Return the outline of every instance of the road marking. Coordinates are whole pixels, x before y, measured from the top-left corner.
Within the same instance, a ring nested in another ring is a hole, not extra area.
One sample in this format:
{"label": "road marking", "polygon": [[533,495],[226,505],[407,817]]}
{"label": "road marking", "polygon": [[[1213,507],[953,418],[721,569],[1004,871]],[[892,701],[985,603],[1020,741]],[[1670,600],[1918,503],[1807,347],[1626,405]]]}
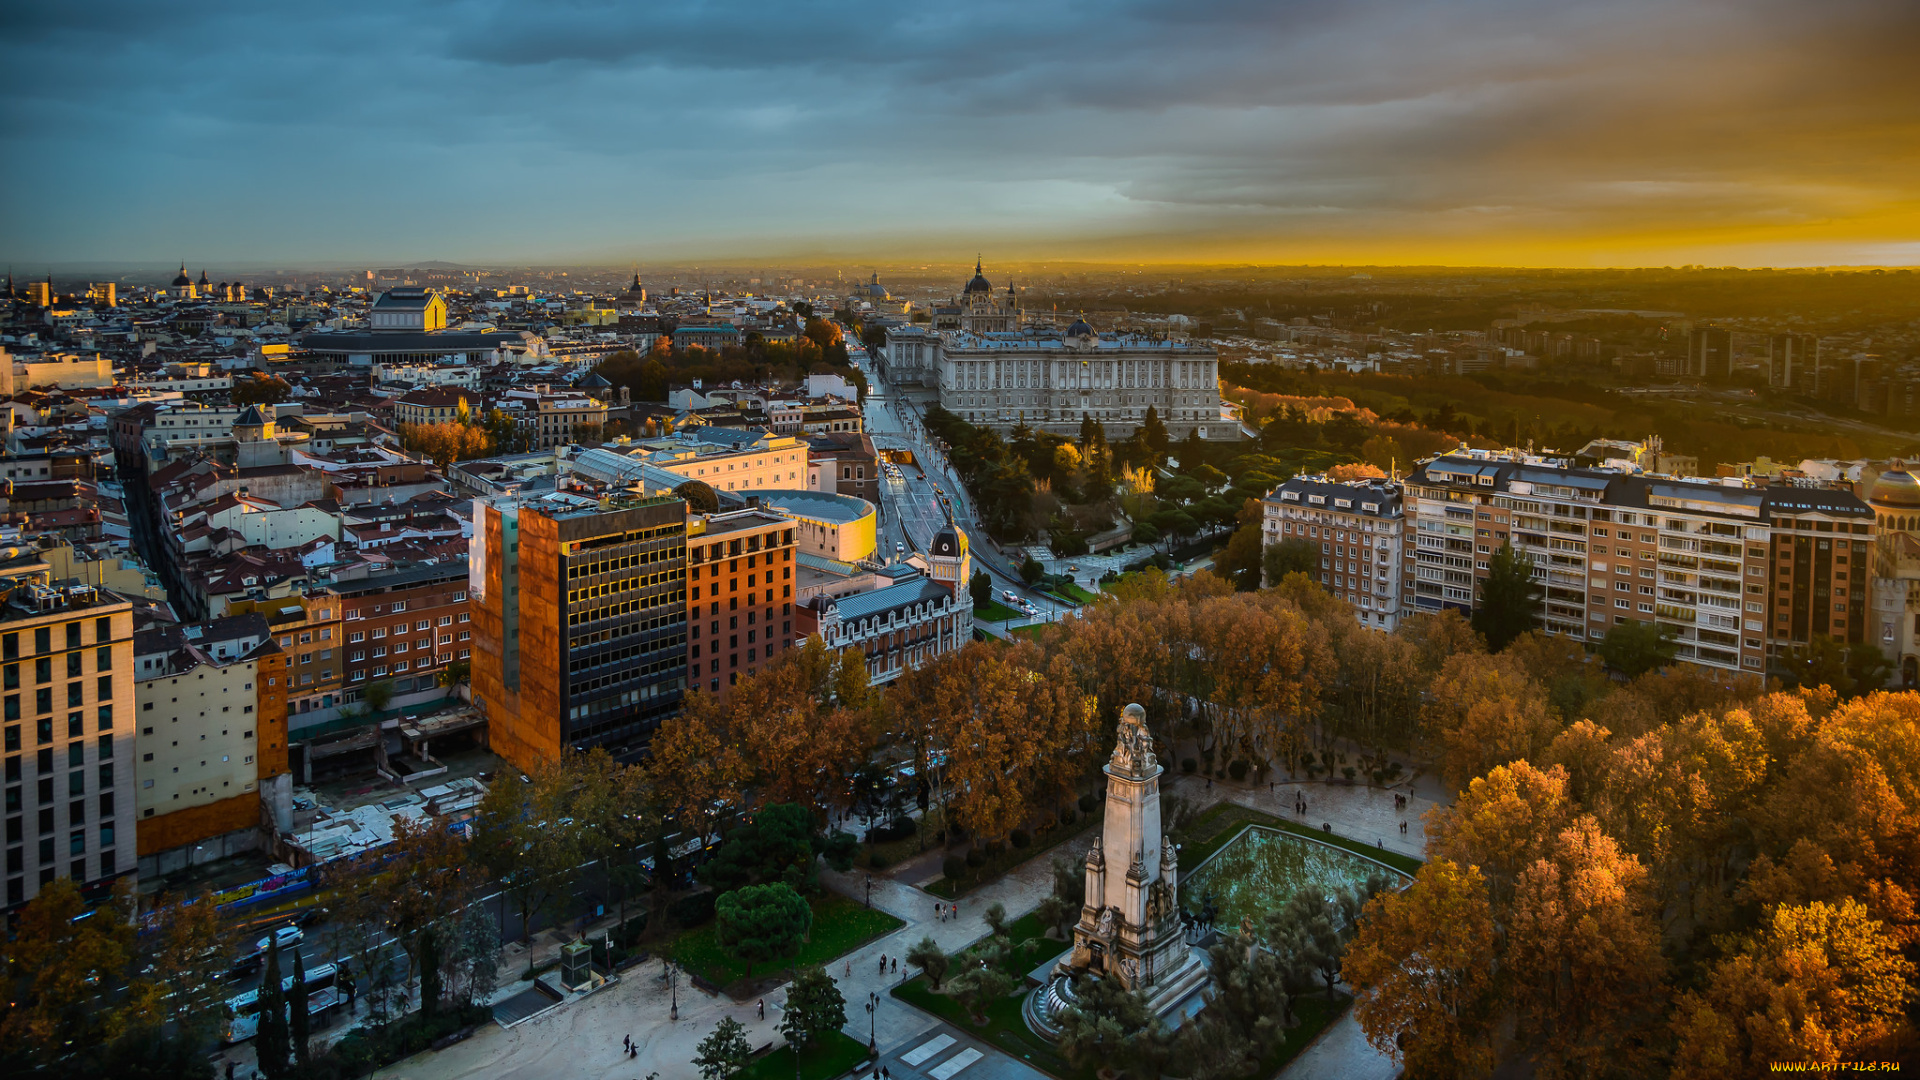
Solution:
{"label": "road marking", "polygon": [[968,1048],[929,1073],[933,1080],[948,1080],[983,1057],[983,1053],[979,1049]]}
{"label": "road marking", "polygon": [[924,1044],[907,1054],[902,1056],[901,1061],[908,1065],[917,1066],[943,1051],[955,1042],[954,1037],[943,1034]]}

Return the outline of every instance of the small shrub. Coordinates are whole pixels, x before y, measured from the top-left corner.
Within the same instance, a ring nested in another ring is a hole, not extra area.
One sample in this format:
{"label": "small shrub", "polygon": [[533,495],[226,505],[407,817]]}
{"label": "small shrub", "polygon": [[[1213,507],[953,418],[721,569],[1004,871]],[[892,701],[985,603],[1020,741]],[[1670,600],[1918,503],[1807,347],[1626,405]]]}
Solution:
{"label": "small shrub", "polygon": [[1236,759],[1230,765],[1228,771],[1234,781],[1244,780],[1249,770],[1249,763],[1243,759]]}
{"label": "small shrub", "polygon": [[890,865],[890,861],[886,855],[882,852],[875,851],[870,853],[868,859],[870,868],[877,870],[884,869]]}
{"label": "small shrub", "polygon": [[1095,794],[1091,793],[1081,795],[1077,802],[1079,809],[1083,812],[1092,812],[1098,804],[1098,799]]}
{"label": "small shrub", "polygon": [[970,868],[978,868],[985,865],[986,859],[985,852],[978,846],[970,848],[965,858],[966,866]]}
{"label": "small shrub", "polygon": [[1349,781],[1353,780],[1356,774],[1356,769],[1350,765],[1341,769],[1342,776]]}
{"label": "small shrub", "polygon": [[1059,815],[1059,821],[1062,826],[1071,826],[1077,819],[1077,813],[1071,806],[1062,810]]}
{"label": "small shrub", "polygon": [[942,860],[942,873],[948,880],[957,880],[965,874],[968,864],[964,858],[956,855],[949,855]]}
{"label": "small shrub", "polygon": [[898,841],[913,837],[916,832],[916,823],[910,818],[904,818],[870,829],[867,835],[868,843],[882,843]]}
{"label": "small shrub", "polygon": [[1009,839],[1013,847],[1017,849],[1025,849],[1031,844],[1031,836],[1025,829],[1014,829],[1011,833]]}
{"label": "small shrub", "polygon": [[1181,768],[1184,773],[1189,774],[1195,773],[1197,769],[1197,763],[1195,759],[1191,757],[1185,757],[1181,759]]}

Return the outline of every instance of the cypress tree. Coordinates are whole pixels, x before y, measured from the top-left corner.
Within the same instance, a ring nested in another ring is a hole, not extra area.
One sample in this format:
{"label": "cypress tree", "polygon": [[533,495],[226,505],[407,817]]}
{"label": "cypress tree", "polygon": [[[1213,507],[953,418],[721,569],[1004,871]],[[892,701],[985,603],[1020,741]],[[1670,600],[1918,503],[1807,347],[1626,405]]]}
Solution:
{"label": "cypress tree", "polygon": [[259,995],[259,1019],[255,1045],[257,1062],[261,1074],[269,1080],[277,1080],[289,1073],[288,1033],[277,938],[270,936],[262,986]]}
{"label": "cypress tree", "polygon": [[303,953],[297,949],[294,954],[293,978],[294,986],[290,1000],[290,1025],[292,1057],[302,1067],[308,1064],[310,1028],[307,1003],[308,997],[305,987],[305,970]]}
{"label": "cypress tree", "polygon": [[424,1018],[432,1018],[437,1011],[442,994],[442,983],[440,969],[441,955],[437,936],[433,930],[429,929],[422,933],[420,960],[422,970],[421,993],[421,1013]]}

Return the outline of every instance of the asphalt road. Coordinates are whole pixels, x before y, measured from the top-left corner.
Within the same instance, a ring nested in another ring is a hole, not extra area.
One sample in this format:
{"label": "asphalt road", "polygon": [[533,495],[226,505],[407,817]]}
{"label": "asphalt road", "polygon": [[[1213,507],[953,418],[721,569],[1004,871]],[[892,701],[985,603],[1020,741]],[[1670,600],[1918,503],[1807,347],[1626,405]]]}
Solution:
{"label": "asphalt road", "polygon": [[919,467],[902,465],[900,478],[883,477],[881,487],[886,523],[880,535],[881,557],[897,552],[896,543],[908,554],[926,550],[936,532],[951,521],[968,534],[976,569],[986,569],[994,580],[995,599],[1004,604],[1006,591],[1032,602],[1039,614],[1033,619],[1015,621],[1013,625],[1058,619],[1073,608],[1027,588],[1018,576],[1016,566],[992,552],[964,487],[925,431],[917,405],[890,385],[863,354],[854,359],[869,379],[870,392],[863,406],[863,421],[878,450],[911,450]]}

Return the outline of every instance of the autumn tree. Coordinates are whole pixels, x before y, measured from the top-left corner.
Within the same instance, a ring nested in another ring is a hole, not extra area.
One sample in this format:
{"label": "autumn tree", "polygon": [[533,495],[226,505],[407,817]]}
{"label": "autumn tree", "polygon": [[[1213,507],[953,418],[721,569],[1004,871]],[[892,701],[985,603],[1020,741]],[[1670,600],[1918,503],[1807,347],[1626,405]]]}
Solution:
{"label": "autumn tree", "polygon": [[1857,901],[1778,906],[1734,953],[1714,966],[1703,992],[1685,994],[1672,1024],[1677,1040],[1673,1076],[1680,1078],[1762,1074],[1775,1062],[1834,1062],[1884,1058],[1874,1049],[1898,1031],[1913,995],[1914,964],[1901,954],[1896,938]]}
{"label": "autumn tree", "polygon": [[[79,886],[66,876],[52,879],[22,910],[0,956],[11,992],[0,1020],[0,1048],[9,1060],[54,1062],[76,1047],[92,1047],[109,1041],[129,1020],[123,1004],[101,993],[122,984],[134,955],[135,931],[129,919],[134,907],[133,878],[129,875],[116,880],[112,901],[90,911],[82,900]],[[152,1000],[143,994],[137,1005],[152,1017]]]}
{"label": "autumn tree", "polygon": [[1456,787],[1502,763],[1535,757],[1547,747],[1561,727],[1540,686],[1526,677],[1514,664],[1499,657],[1467,653],[1448,659],[1430,686],[1422,722],[1428,739],[1438,752],[1443,778]]}
{"label": "autumn tree", "polygon": [[1518,1014],[1520,1040],[1533,1048],[1542,1076],[1646,1076],[1652,1067],[1649,1048],[1664,1011],[1663,959],[1644,866],[1603,832],[1593,817],[1584,815],[1554,837],[1543,857],[1521,869],[1505,924],[1507,940],[1503,968],[1510,982],[1508,992]]}
{"label": "autumn tree", "polygon": [[1370,1045],[1404,1063],[1409,1075],[1479,1077],[1489,1074],[1495,1061],[1494,1040],[1501,1013],[1496,987],[1496,932],[1486,883],[1477,869],[1437,857],[1426,863],[1407,890],[1380,893],[1368,905],[1343,964],[1345,978],[1355,993],[1354,1013]]}
{"label": "autumn tree", "polygon": [[729,709],[717,697],[696,690],[688,695],[680,712],[662,722],[652,738],[649,776],[661,809],[704,844],[718,839],[723,822],[740,808],[744,800],[743,790],[751,774],[740,740],[733,731]]}

